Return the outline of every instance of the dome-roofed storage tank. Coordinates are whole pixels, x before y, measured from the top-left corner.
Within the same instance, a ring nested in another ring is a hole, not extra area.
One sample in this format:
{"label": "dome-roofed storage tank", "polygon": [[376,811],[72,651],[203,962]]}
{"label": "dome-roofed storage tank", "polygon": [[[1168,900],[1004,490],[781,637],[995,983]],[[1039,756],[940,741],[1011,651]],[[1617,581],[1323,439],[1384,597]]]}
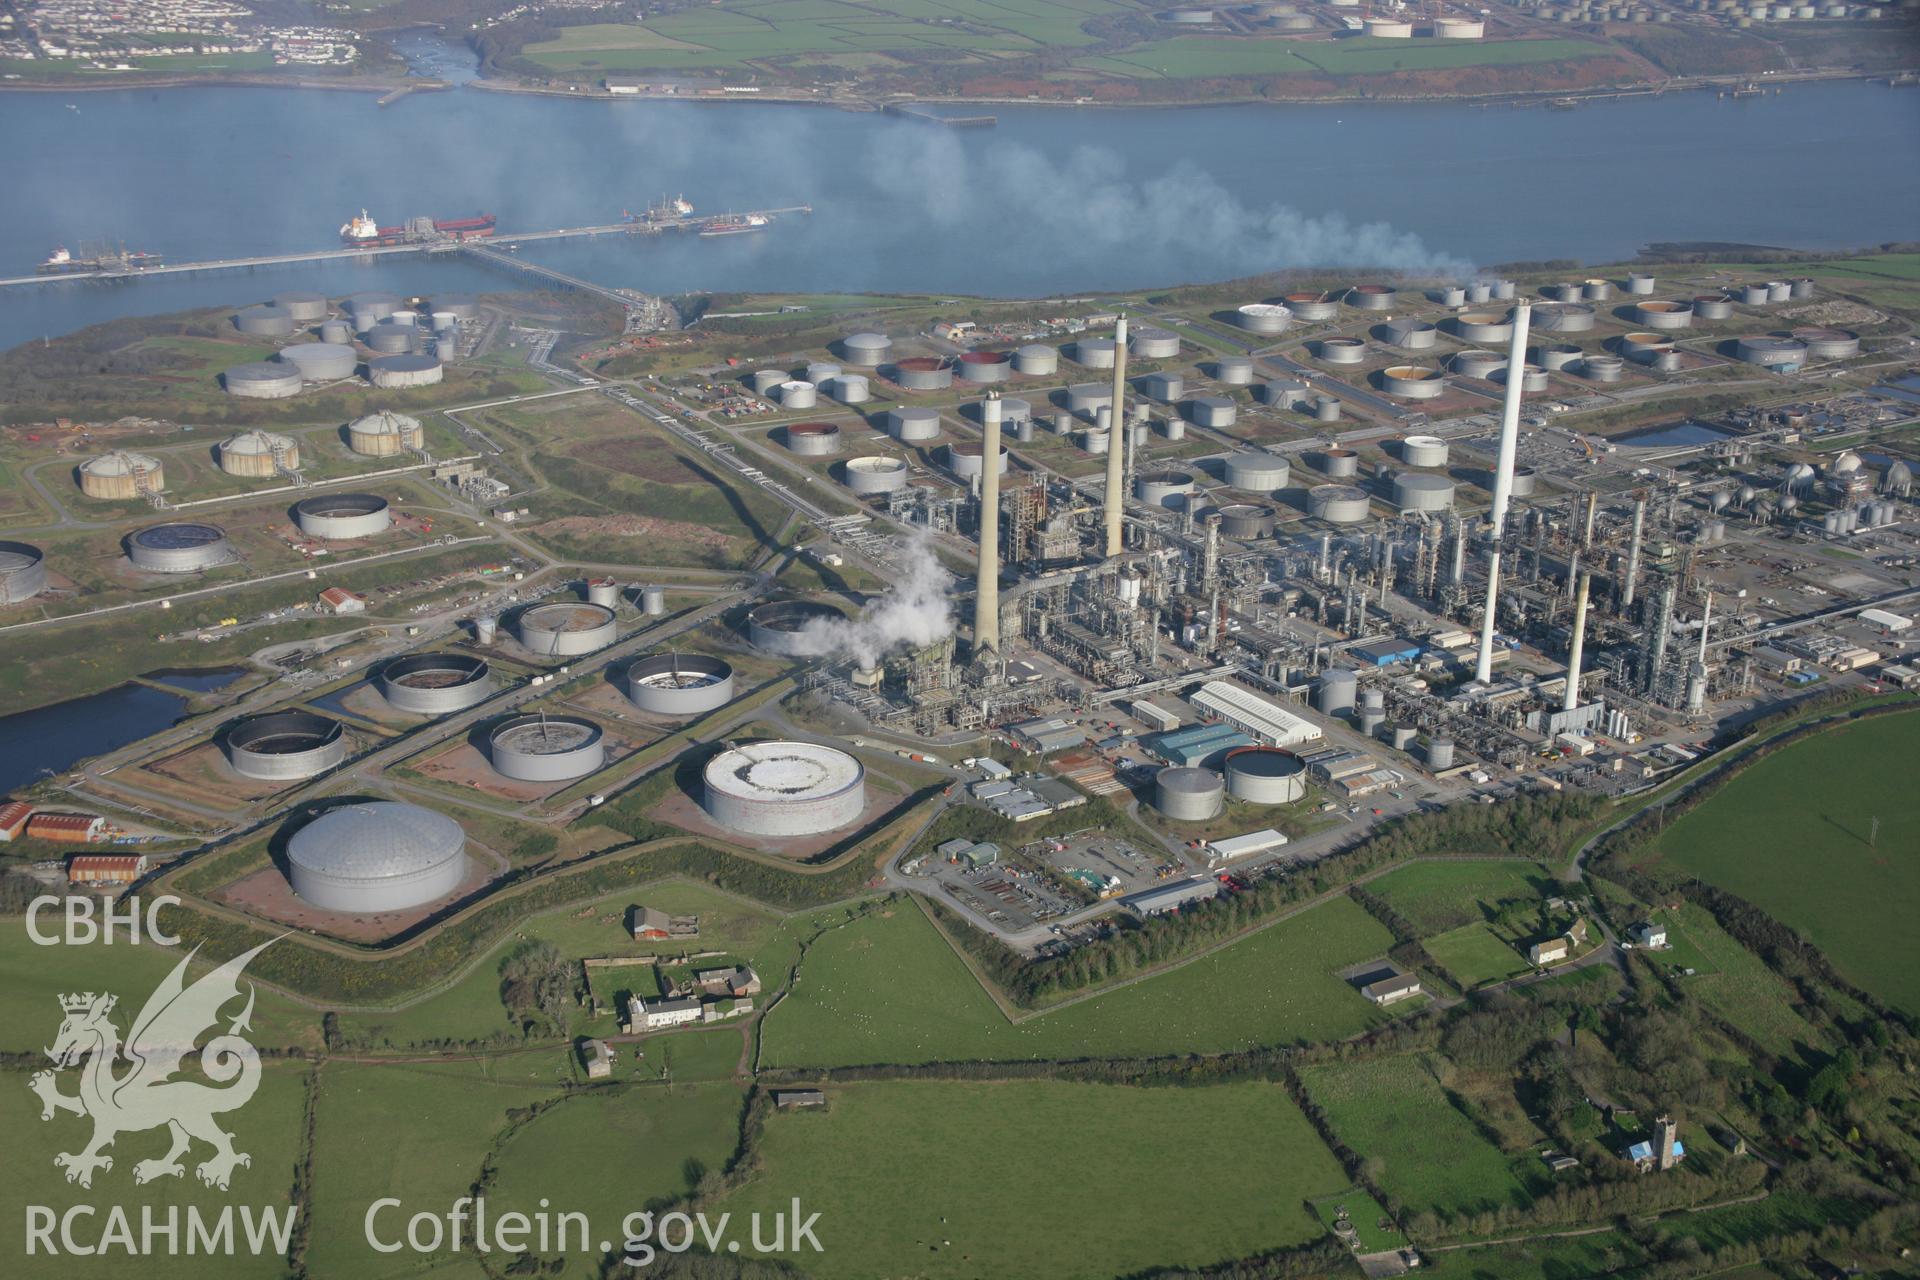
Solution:
{"label": "dome-roofed storage tank", "polygon": [[836,424],[824,422],[792,423],[783,428],[783,437],[788,449],[797,455],[806,456],[827,456],[839,452],[841,445],[841,428]]}
{"label": "dome-roofed storage tank", "polygon": [[582,717],[531,713],[513,716],[494,727],[488,735],[488,756],[494,770],[506,778],[531,782],[556,782],[585,777],[605,766],[604,732],[599,725]]}
{"label": "dome-roofed storage tank", "polygon": [[871,380],[865,375],[843,373],[832,381],[831,394],[833,398],[845,404],[856,404],[868,402],[871,398]]}
{"label": "dome-roofed storage tank", "polygon": [[853,493],[865,496],[894,492],[905,488],[908,476],[907,464],[901,459],[884,456],[863,456],[849,459],[843,464],[842,473],[843,481]]}
{"label": "dome-roofed storage tank", "polygon": [[298,444],[292,436],[258,430],[251,430],[238,433],[221,442],[218,450],[219,462],[223,473],[242,477],[271,477],[283,470],[291,471],[299,468],[300,460]]}
{"label": "dome-roofed storage tank", "polygon": [[1109,369],[1114,367],[1116,359],[1114,339],[1105,338],[1085,337],[1077,340],[1073,345],[1075,361],[1086,368]]}
{"label": "dome-roofed storage tank", "polygon": [[1217,429],[1233,426],[1237,418],[1237,404],[1232,398],[1223,396],[1197,396],[1187,402],[1187,418],[1198,426]]}
{"label": "dome-roofed storage tank", "polygon": [[1135,331],[1130,342],[1131,355],[1141,359],[1165,359],[1177,357],[1180,352],[1180,339],[1175,332],[1162,328],[1147,326]]}
{"label": "dome-roofed storage tank", "polygon": [[752,609],[747,616],[747,634],[749,642],[757,649],[782,656],[795,657],[816,656],[824,650],[819,633],[821,629],[844,622],[847,614],[831,604],[801,600],[771,602]]}
{"label": "dome-roofed storage tank", "polygon": [[787,371],[779,369],[759,369],[749,375],[749,382],[755,394],[771,398],[781,384],[788,380],[789,376]]}
{"label": "dome-roofed storage tank", "polygon": [[1250,385],[1253,379],[1253,363],[1250,357],[1242,356],[1221,356],[1213,363],[1212,377],[1224,385]]}
{"label": "dome-roofed storage tank", "polygon": [[27,543],[0,540],[0,605],[18,604],[27,601],[45,589],[47,584],[47,573],[44,555],[40,548]]}
{"label": "dome-roofed storage tank", "polygon": [[271,305],[284,312],[297,322],[308,323],[323,319],[328,313],[328,300],[325,294],[308,291],[284,291],[275,294],[271,300]]}
{"label": "dome-roofed storage tank", "polygon": [[838,830],[858,821],[866,807],[864,766],[853,756],[836,748],[808,742],[755,741],[720,751],[705,765],[703,806],[715,821],[733,830],[764,836],[803,836]]}
{"label": "dome-roofed storage tank", "polygon": [[1165,403],[1175,402],[1185,394],[1185,379],[1181,374],[1169,372],[1154,372],[1146,375],[1139,380],[1143,393],[1150,398]]}
{"label": "dome-roofed storage tank", "polygon": [[1333,668],[1323,672],[1317,684],[1314,695],[1316,708],[1324,714],[1333,715],[1353,710],[1358,696],[1358,678],[1354,671],[1342,668]]}
{"label": "dome-roofed storage tank", "polygon": [[297,367],[281,361],[263,361],[231,367],[223,372],[222,384],[229,395],[241,398],[275,399],[292,397],[300,393],[304,385],[302,373]]}
{"label": "dome-roofed storage tank", "polygon": [[224,748],[232,768],[243,776],[258,780],[282,782],[308,779],[339,765],[346,758],[347,742],[341,722],[303,710],[285,710],[246,717],[230,727],[224,735]]}
{"label": "dome-roofed storage tank", "polygon": [[1327,484],[1312,487],[1308,493],[1310,513],[1316,518],[1338,524],[1358,523],[1366,520],[1370,512],[1370,501],[1365,491],[1350,485]]}
{"label": "dome-roofed storage tank", "polygon": [[1823,360],[1851,358],[1860,354],[1861,346],[1859,334],[1844,329],[1821,327],[1800,327],[1792,330],[1792,339],[1804,344],[1809,358]]}
{"label": "dome-roofed storage tank", "polygon": [[892,357],[892,341],[885,335],[869,331],[849,335],[840,342],[840,354],[848,363],[862,367],[878,367],[888,362]]}
{"label": "dome-roofed storage tank", "polygon": [[295,318],[285,309],[270,305],[257,305],[242,309],[233,318],[234,327],[241,333],[251,336],[289,336],[295,331]]}
{"label": "dome-roofed storage tank", "polygon": [[390,317],[378,323],[364,335],[365,344],[373,352],[384,354],[400,354],[414,351],[419,341],[418,331],[411,325],[400,323]]}
{"label": "dome-roofed storage tank", "polygon": [[939,436],[941,431],[939,410],[926,406],[904,406],[888,411],[888,431],[897,441],[912,442],[931,440]]}
{"label": "dome-roofed storage tank", "polygon": [[1290,474],[1290,464],[1287,459],[1272,454],[1249,451],[1228,456],[1224,465],[1224,478],[1229,487],[1248,492],[1263,493],[1286,488]]}
{"label": "dome-roofed storage tank", "polygon": [[192,573],[224,565],[234,558],[225,532],[217,526],[195,522],[170,522],[141,529],[129,535],[126,541],[128,558],[134,566],[145,571],[163,573]]}
{"label": "dome-roofed storage tank", "polygon": [[1261,302],[1244,304],[1235,310],[1234,321],[1242,328],[1257,335],[1270,336],[1283,333],[1293,320],[1293,314],[1286,305]]}
{"label": "dome-roofed storage tank", "polygon": [[1091,419],[1100,408],[1112,408],[1112,390],[1108,383],[1081,383],[1070,386],[1067,391],[1068,408],[1071,412]]}
{"label": "dome-roofed storage tank", "polygon": [[842,367],[838,364],[825,361],[812,361],[806,365],[804,380],[813,384],[817,390],[826,390],[834,379],[841,375]]}
{"label": "dome-roofed storage tank", "polygon": [[1168,819],[1176,821],[1206,821],[1218,816],[1224,806],[1225,788],[1220,775],[1209,769],[1197,767],[1172,766],[1160,769],[1156,776],[1155,805]]}
{"label": "dome-roofed storage tank", "polygon": [[164,469],[159,459],[149,454],[126,451],[115,451],[86,460],[78,468],[80,490],[88,497],[106,500],[130,500],[161,491],[164,487]]}
{"label": "dome-roofed storage tank", "polygon": [[1403,472],[1393,478],[1394,503],[1403,511],[1439,511],[1452,508],[1456,483],[1448,477],[1420,472]]}
{"label": "dome-roofed storage tank", "polygon": [[1252,540],[1267,536],[1272,532],[1274,525],[1274,512],[1264,505],[1233,503],[1216,508],[1221,520],[1221,532],[1223,536],[1238,540]]}
{"label": "dome-roofed storage tank", "polygon": [[281,349],[277,354],[276,359],[297,369],[305,382],[321,382],[336,381],[354,376],[358,363],[358,355],[351,346],[340,343],[313,342],[295,344]]}
{"label": "dome-roofed storage tank", "polygon": [[667,653],[641,659],[628,666],[625,677],[628,698],[639,710],[663,716],[682,717],[704,714],[724,706],[734,699],[734,667],[721,659],[705,655]]}
{"label": "dome-roofed storage tank", "polygon": [[1227,795],[1248,803],[1275,805],[1296,803],[1306,796],[1306,769],[1303,761],[1292,752],[1264,746],[1252,746],[1229,750],[1224,761],[1225,787]]}
{"label": "dome-roofed storage tank", "polygon": [[1014,368],[1021,375],[1038,376],[1052,375],[1057,372],[1059,357],[1058,349],[1042,344],[1023,345],[1014,353]]}
{"label": "dome-roofed storage tank", "polygon": [[293,508],[294,521],[301,531],[313,537],[337,541],[355,540],[375,536],[386,531],[391,525],[392,515],[388,501],[377,495],[365,493],[338,493],[320,495],[301,500]]}
{"label": "dome-roofed storage tank", "polygon": [[1804,364],[1808,354],[1807,346],[1796,339],[1771,335],[1746,335],[1736,341],[1736,355],[1742,361],[1775,370],[1794,370]]}
{"label": "dome-roofed storage tank", "polygon": [[471,872],[464,830],[452,818],[417,805],[392,800],[346,804],[329,810],[294,833],[286,845],[289,876],[294,893],[305,902],[325,910],[361,915],[404,911],[448,897],[458,891]]}
{"label": "dome-roofed storage tank", "polygon": [[1437,772],[1452,769],[1455,761],[1455,740],[1449,737],[1434,737],[1429,739],[1426,749],[1425,758],[1429,770]]}
{"label": "dome-roofed storage tank", "polygon": [[777,390],[781,406],[790,409],[814,408],[817,403],[817,388],[814,383],[797,379],[783,382]]}
{"label": "dome-roofed storage tank", "polygon": [[614,641],[617,631],[617,616],[611,608],[586,602],[557,601],[530,606],[517,617],[516,630],[521,645],[530,652],[543,657],[580,655],[596,652]]}
{"label": "dome-roofed storage tank", "polygon": [[355,420],[348,426],[348,442],[352,451],[366,456],[381,457],[391,456],[406,451],[417,451],[424,447],[424,428],[417,418],[383,409]]}
{"label": "dome-roofed storage tank", "polygon": [[373,386],[386,389],[416,387],[440,383],[444,376],[443,366],[435,355],[421,354],[394,354],[373,357],[368,363],[369,379]]}
{"label": "dome-roofed storage tank", "polygon": [[481,657],[454,653],[429,653],[404,656],[386,664],[379,673],[378,686],[383,697],[394,710],[425,716],[439,716],[467,709],[485,700],[494,690],[489,664]]}
{"label": "dome-roofed storage tank", "polygon": [[402,300],[398,295],[386,292],[370,291],[349,295],[344,302],[344,309],[352,314],[357,328],[363,330],[401,308]]}

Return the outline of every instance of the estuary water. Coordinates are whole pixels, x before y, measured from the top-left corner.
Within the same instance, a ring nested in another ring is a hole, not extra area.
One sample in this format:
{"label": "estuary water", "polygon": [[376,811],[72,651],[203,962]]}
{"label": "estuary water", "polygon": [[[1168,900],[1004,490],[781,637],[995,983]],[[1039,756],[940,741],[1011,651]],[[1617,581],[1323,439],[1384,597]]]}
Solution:
{"label": "estuary water", "polygon": [[[1781,94],[1733,102],[1703,92],[1587,104],[1572,112],[1445,103],[1144,109],[996,108],[998,128],[966,130],[819,107],[586,100],[463,89],[415,95],[384,109],[367,93],[238,88],[0,95],[0,132],[10,180],[0,184],[0,275],[25,274],[56,245],[104,238],[185,261],[334,247],[340,224],[364,207],[385,224],[413,215],[497,214],[502,232],[615,222],[664,194],[683,194],[705,212],[806,204],[815,210],[758,234],[715,239],[619,237],[524,245],[521,254],[607,283],[661,292],[697,290],[859,290],[1028,296],[1216,279],[1302,265],[1366,262],[1385,268],[1466,273],[1483,264],[1554,258],[1619,261],[1653,240],[1718,240],[1834,250],[1920,235],[1920,92],[1857,82],[1792,87]],[[118,286],[70,282],[0,293],[0,347],[123,315],[256,300],[278,289],[488,290],[519,285],[477,266],[409,259],[152,279]]]}
{"label": "estuary water", "polygon": [[47,774],[57,774],[80,759],[99,755],[151,735],[175,723],[184,712],[188,701],[181,695],[130,682],[93,695],[0,717],[0,796]]}

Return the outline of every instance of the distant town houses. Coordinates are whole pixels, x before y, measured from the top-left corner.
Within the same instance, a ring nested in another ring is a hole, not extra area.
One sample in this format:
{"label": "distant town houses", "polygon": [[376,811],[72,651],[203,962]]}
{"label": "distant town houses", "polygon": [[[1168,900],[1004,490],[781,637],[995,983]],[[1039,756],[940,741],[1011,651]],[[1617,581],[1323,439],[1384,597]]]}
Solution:
{"label": "distant town houses", "polygon": [[45,0],[19,11],[18,21],[0,25],[0,57],[25,61],[75,59],[93,69],[138,70],[145,60],[186,55],[213,56],[270,53],[280,65],[338,66],[352,64],[361,56],[356,34],[350,30],[309,25],[262,24],[250,8],[217,0],[134,0],[106,5],[93,0]]}

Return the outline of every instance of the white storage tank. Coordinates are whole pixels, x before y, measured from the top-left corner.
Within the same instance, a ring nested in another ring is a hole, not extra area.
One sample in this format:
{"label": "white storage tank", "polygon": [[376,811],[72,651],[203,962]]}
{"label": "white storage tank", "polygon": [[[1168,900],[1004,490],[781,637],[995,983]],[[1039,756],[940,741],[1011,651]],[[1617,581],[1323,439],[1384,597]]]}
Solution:
{"label": "white storage tank", "polygon": [[1156,776],[1156,806],[1168,819],[1176,821],[1206,821],[1218,816],[1224,807],[1225,787],[1220,775],[1206,768],[1175,766],[1161,769]]}
{"label": "white storage tank", "polygon": [[1306,796],[1306,768],[1300,757],[1289,751],[1261,746],[1232,749],[1224,759],[1225,791],[1238,800],[1254,804],[1275,805],[1296,803]]}
{"label": "white storage tank", "polygon": [[288,872],[293,892],[307,903],[324,910],[355,914],[372,914],[407,910],[448,897],[462,887],[472,868],[465,851],[465,832],[455,820],[417,805],[390,801],[345,804],[331,809],[293,834],[287,845]]}
{"label": "white storage tank", "polygon": [[705,809],[717,823],[741,833],[776,837],[812,835],[842,829],[858,821],[865,810],[864,767],[852,754],[812,742],[773,741],[745,743],[719,752],[707,764],[703,772]]}

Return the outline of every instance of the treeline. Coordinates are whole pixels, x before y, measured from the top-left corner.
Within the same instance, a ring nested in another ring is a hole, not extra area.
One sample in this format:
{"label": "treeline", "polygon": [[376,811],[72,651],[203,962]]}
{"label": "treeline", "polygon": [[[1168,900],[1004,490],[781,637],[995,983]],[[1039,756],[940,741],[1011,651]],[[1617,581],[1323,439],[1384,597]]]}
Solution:
{"label": "treeline", "polygon": [[1015,1004],[1032,1009],[1069,993],[1123,979],[1223,942],[1300,904],[1375,871],[1415,857],[1450,854],[1532,856],[1565,843],[1599,808],[1593,797],[1567,793],[1529,793],[1502,804],[1461,806],[1396,819],[1356,846],[1329,855],[1284,877],[1260,881],[1244,892],[1224,895],[1177,914],[1144,920],[1116,916],[1112,933],[1055,957],[1029,958],[986,934],[966,926],[937,903],[934,908],[956,944],[964,948]]}

